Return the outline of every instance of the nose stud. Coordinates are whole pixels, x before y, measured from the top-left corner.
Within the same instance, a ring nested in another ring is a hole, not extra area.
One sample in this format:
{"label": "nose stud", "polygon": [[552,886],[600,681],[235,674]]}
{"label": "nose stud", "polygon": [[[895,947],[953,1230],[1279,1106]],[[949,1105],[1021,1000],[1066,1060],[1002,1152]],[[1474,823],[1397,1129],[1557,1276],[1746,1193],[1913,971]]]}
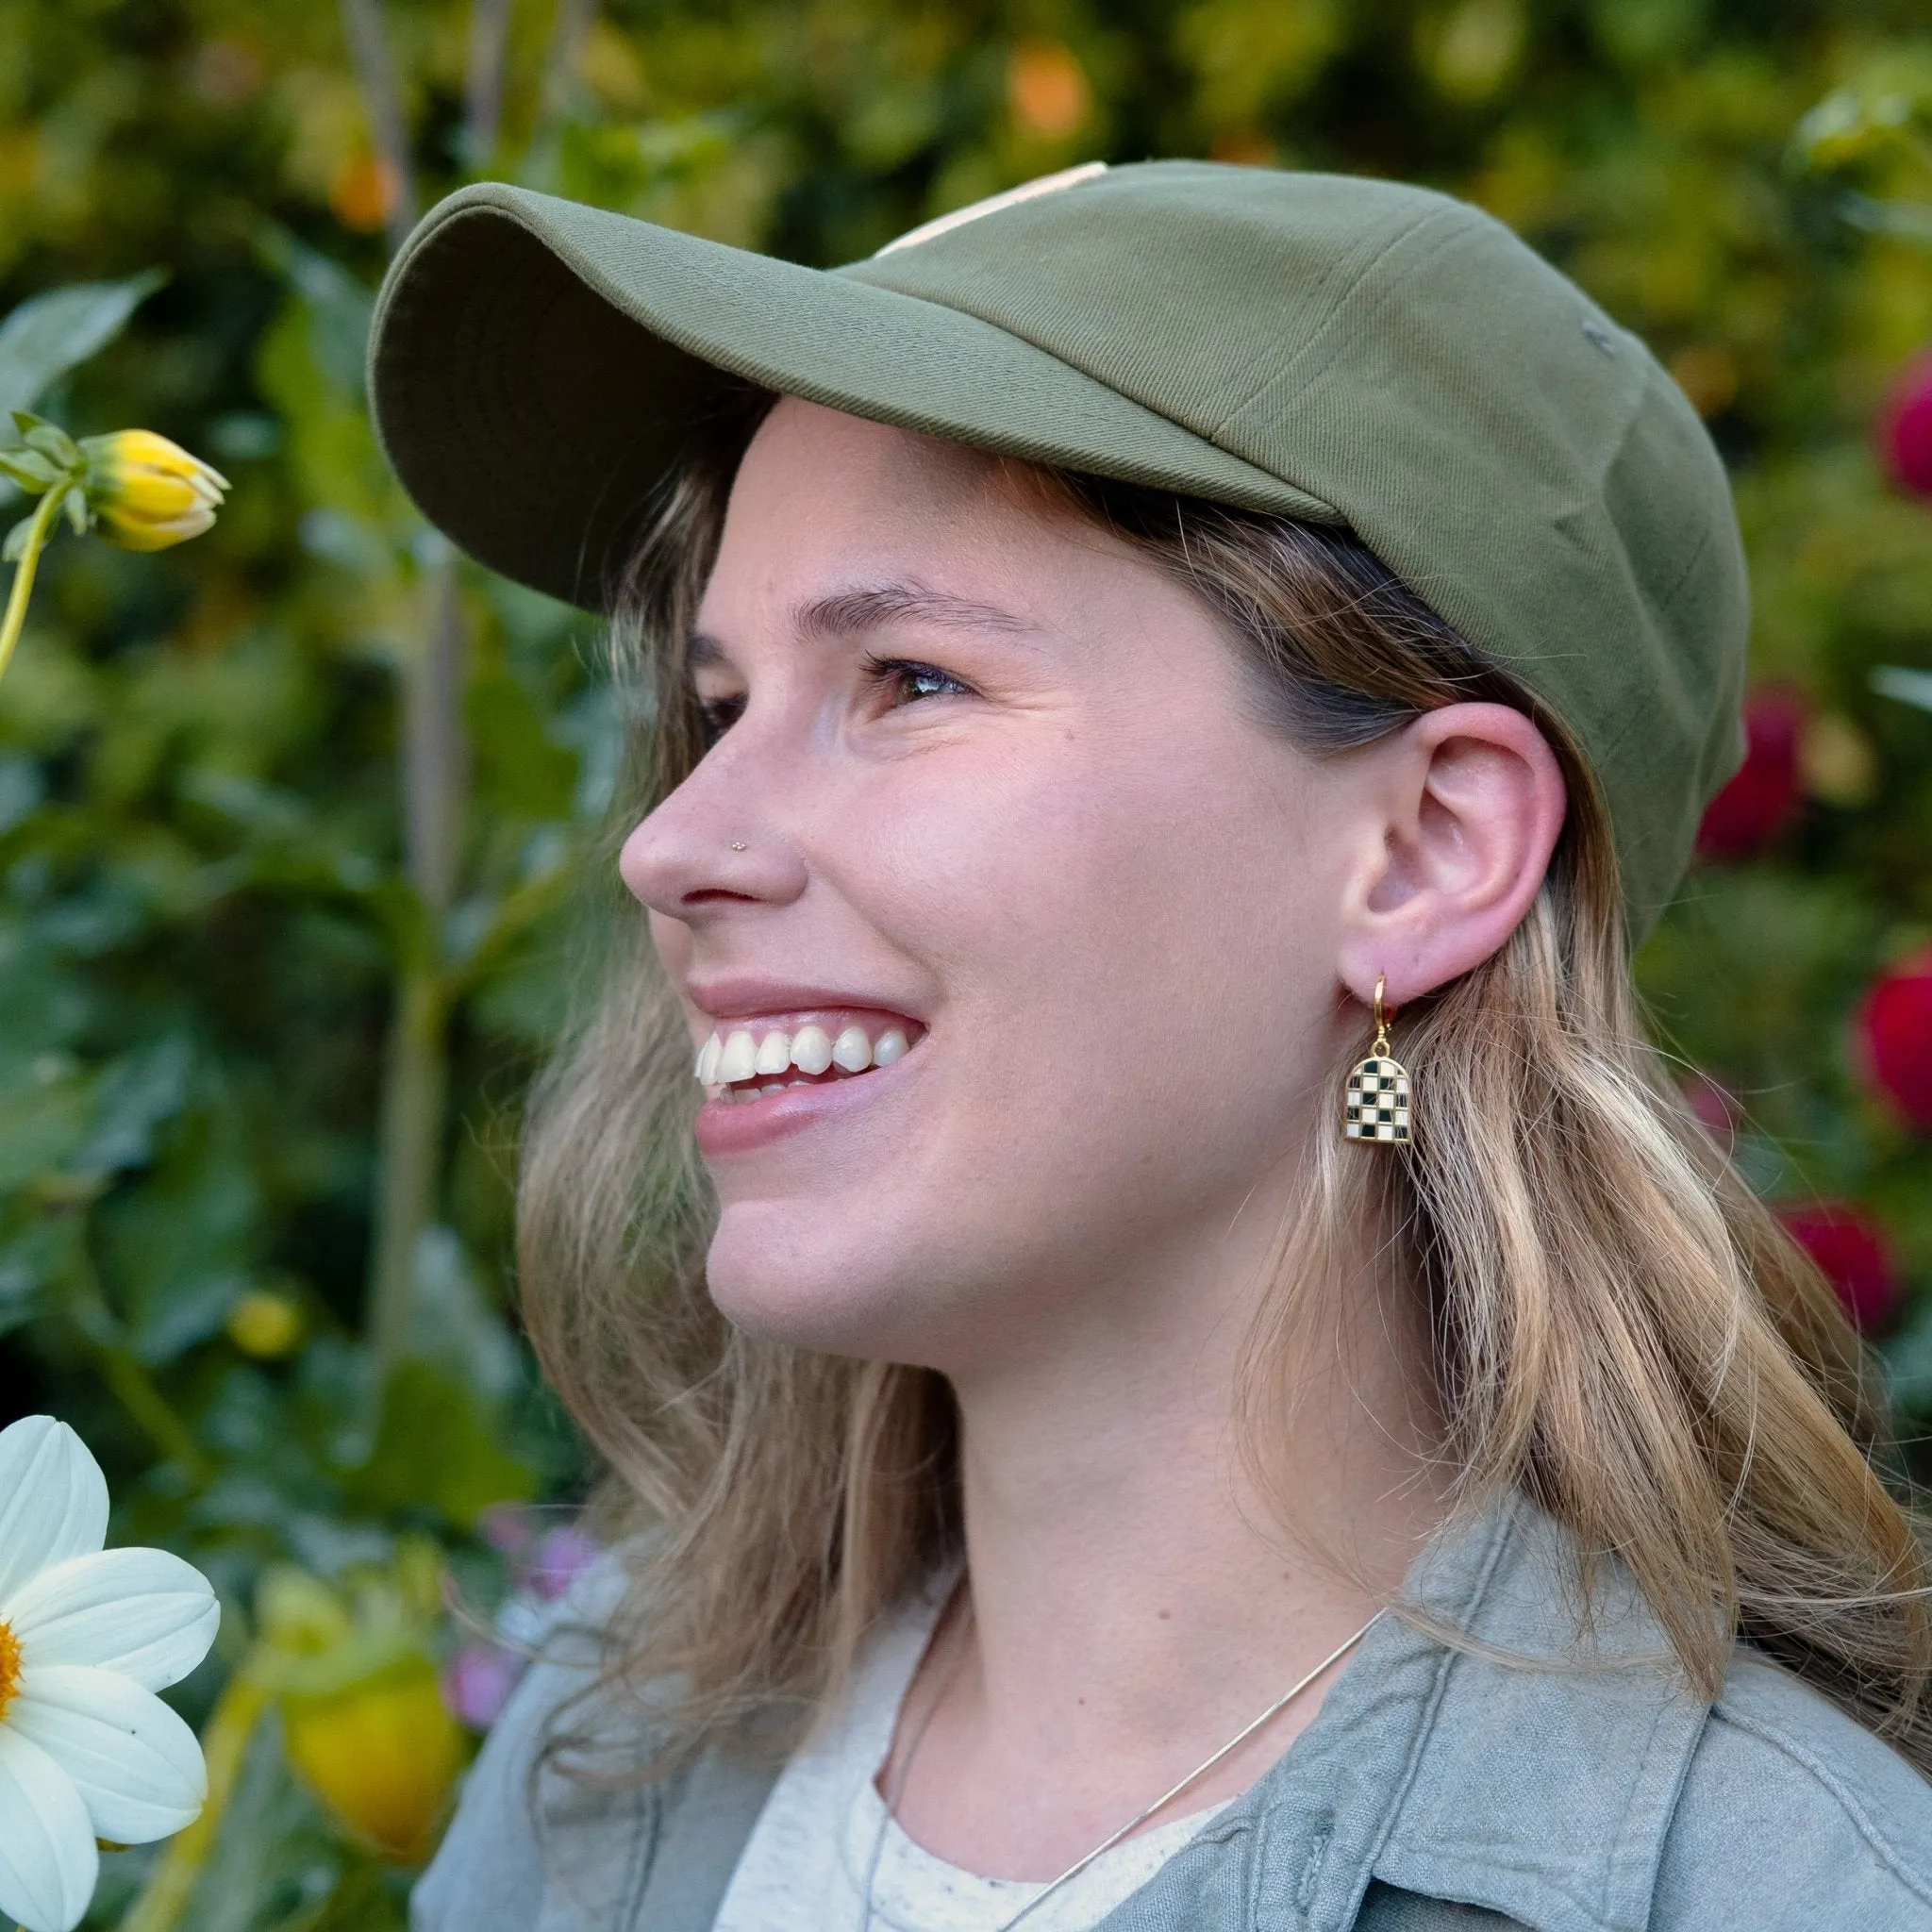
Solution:
{"label": "nose stud", "polygon": [[743,853],[747,848],[745,842],[741,841],[731,841],[729,849],[735,853]]}

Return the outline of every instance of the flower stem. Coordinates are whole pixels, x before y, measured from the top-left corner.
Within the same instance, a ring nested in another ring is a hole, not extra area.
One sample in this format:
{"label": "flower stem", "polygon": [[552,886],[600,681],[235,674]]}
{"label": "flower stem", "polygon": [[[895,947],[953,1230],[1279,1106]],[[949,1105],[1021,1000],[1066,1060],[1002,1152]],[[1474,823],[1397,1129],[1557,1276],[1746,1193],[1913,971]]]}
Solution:
{"label": "flower stem", "polygon": [[78,1330],[96,1353],[106,1386],[163,1457],[176,1463],[192,1490],[204,1488],[212,1474],[208,1458],[185,1421],[171,1406],[146,1368],[126,1343],[119,1322],[108,1306],[85,1241],[72,1287],[71,1315]]}
{"label": "flower stem", "polygon": [[241,1664],[219,1697],[203,1736],[208,1773],[208,1799],[198,1818],[175,1837],[121,1924],[120,1932],[173,1932],[211,1850],[246,1753],[268,1701],[268,1693],[250,1659]]}
{"label": "flower stem", "polygon": [[65,481],[55,483],[43,493],[32,517],[22,556],[17,562],[4,617],[0,619],[0,676],[5,674],[21,633],[40,556],[68,491]]}
{"label": "flower stem", "polygon": [[192,1489],[205,1486],[210,1474],[207,1457],[186,1424],[164,1397],[144,1366],[126,1347],[111,1343],[98,1344],[103,1377],[123,1407],[164,1457],[177,1464]]}

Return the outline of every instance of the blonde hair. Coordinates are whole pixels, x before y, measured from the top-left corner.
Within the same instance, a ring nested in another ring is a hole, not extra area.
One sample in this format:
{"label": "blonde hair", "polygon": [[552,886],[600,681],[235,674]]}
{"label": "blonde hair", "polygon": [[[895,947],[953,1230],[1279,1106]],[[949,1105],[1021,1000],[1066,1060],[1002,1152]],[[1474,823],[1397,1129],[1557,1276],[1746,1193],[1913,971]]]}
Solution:
{"label": "blonde hair", "polygon": [[[1868,1362],[1829,1286],[1735,1174],[1686,1108],[1637,1014],[1612,848],[1597,793],[1568,733],[1514,680],[1487,663],[1347,533],[1111,483],[1010,466],[1019,485],[1100,524],[1205,598],[1251,668],[1254,702],[1268,721],[1317,755],[1368,741],[1425,709],[1472,697],[1506,702],[1534,716],[1565,764],[1572,804],[1566,828],[1534,907],[1498,954],[1404,1016],[1397,1051],[1428,1077],[1413,1146],[1394,1160],[1319,1136],[1307,1198],[1251,1345],[1240,1412],[1252,1461],[1265,1471],[1275,1375],[1307,1299],[1291,1284],[1322,1277],[1345,1232],[1377,1221],[1403,1254],[1427,1310],[1448,1458],[1464,1508],[1521,1491],[1572,1531],[1589,1580],[1606,1557],[1624,1563],[1662,1622],[1691,1687],[1713,1697],[1738,1638],[1756,1643],[1932,1773],[1932,1625],[1920,1530],[1874,1466],[1886,1456],[1886,1417]],[[752,1730],[780,1750],[836,1690],[880,1609],[957,1546],[956,1419],[947,1385],[930,1371],[823,1356],[734,1331],[705,1291],[710,1197],[691,1149],[690,1043],[679,1008],[636,921],[611,917],[617,941],[596,1007],[540,1083],[529,1123],[519,1210],[526,1324],[547,1372],[610,1470],[603,1505],[614,1529],[645,1525],[609,1674],[618,1685],[650,1685],[664,1766],[723,1735]],[[639,553],[613,638],[622,677],[641,692],[621,826],[675,786],[704,751],[683,660],[736,463],[766,399],[754,396],[676,478]]]}

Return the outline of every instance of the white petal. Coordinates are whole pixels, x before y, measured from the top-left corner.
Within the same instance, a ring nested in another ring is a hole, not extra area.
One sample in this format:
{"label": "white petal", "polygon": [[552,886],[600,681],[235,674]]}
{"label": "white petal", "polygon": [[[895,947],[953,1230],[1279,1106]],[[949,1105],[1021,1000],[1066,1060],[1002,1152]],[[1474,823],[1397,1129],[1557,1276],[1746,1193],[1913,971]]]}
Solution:
{"label": "white petal", "polygon": [[208,1582],[194,1567],[167,1552],[131,1546],[74,1558],[41,1573],[15,1594],[7,1606],[7,1618],[20,1642],[25,1666],[89,1665],[115,1671],[151,1691],[176,1682],[198,1665],[212,1643],[221,1613]]}
{"label": "white petal", "polygon": [[40,1747],[18,1734],[10,1722],[0,1725],[0,1916],[16,1920],[26,1932],[71,1932],[88,1908],[97,1881],[99,1859],[93,1826],[74,1783]]}
{"label": "white petal", "polygon": [[46,1416],[29,1416],[0,1431],[0,1611],[19,1587],[43,1568],[75,1556],[96,1553],[104,1544],[109,1502],[104,1475],[85,1445],[69,1426]]}
{"label": "white petal", "polygon": [[180,1830],[199,1814],[207,1795],[206,1768],[198,1740],[183,1720],[151,1692],[109,1672],[76,1665],[23,1670],[19,1693],[8,1712],[7,1728],[42,1749],[70,1778],[87,1810],[93,1835],[125,1844],[146,1842]]}

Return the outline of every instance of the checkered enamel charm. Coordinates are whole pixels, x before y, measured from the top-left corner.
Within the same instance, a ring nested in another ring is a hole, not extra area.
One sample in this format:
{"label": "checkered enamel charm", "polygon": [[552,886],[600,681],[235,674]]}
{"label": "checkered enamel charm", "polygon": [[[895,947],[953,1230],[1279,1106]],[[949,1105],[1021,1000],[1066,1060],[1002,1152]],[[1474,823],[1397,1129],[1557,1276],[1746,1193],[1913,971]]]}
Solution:
{"label": "checkered enamel charm", "polygon": [[1410,1078],[1401,1064],[1383,1055],[1374,1054],[1357,1066],[1347,1080],[1343,1133],[1345,1139],[1384,1142],[1407,1142],[1410,1138]]}

